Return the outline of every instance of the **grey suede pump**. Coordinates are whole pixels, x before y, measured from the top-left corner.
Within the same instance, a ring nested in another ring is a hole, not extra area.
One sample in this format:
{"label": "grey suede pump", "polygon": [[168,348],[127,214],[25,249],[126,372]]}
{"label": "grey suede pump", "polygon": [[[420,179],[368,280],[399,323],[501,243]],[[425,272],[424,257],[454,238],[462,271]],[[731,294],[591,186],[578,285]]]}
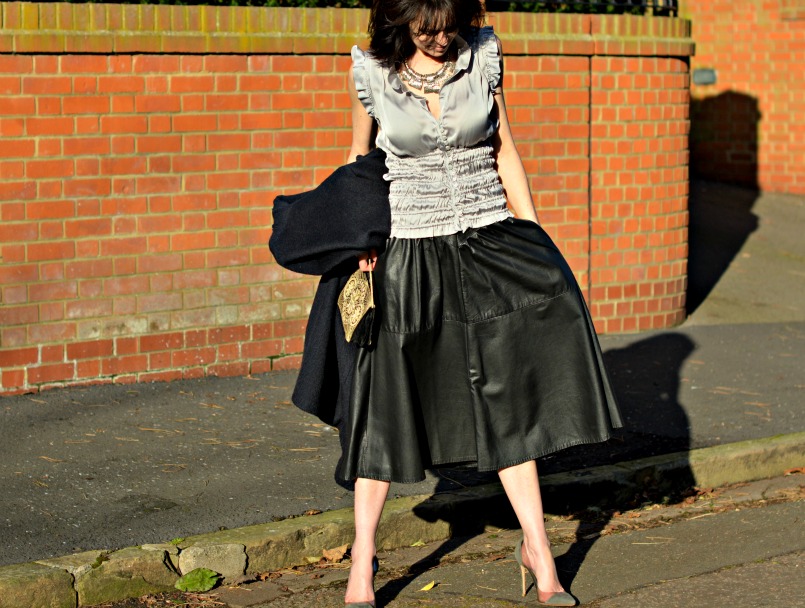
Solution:
{"label": "grey suede pump", "polygon": [[527,592],[527,588],[526,573],[530,574],[534,588],[537,594],[537,604],[545,606],[575,606],[579,603],[577,599],[569,593],[565,591],[553,593],[546,602],[540,601],[538,588],[537,579],[534,573],[529,567],[524,565],[522,557],[522,550],[523,540],[520,540],[514,551],[514,557],[521,569],[522,585],[522,596],[525,597]]}

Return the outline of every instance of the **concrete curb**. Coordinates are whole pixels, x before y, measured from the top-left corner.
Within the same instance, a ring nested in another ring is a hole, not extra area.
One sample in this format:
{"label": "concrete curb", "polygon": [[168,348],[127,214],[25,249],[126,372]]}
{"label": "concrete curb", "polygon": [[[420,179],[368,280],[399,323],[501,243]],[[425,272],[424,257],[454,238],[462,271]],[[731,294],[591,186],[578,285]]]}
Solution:
{"label": "concrete curb", "polygon": [[[352,538],[352,509],[342,509],[315,515],[189,537],[177,545],[167,544],[144,545],[111,552],[99,550],[23,564],[0,567],[0,608],[75,608],[170,590],[180,574],[202,565],[232,578],[244,573],[254,574],[306,563],[306,558],[321,556],[322,550],[349,543]],[[787,469],[805,466],[805,432],[800,432],[665,455],[547,476],[541,480],[547,512],[563,512],[594,504],[612,503],[631,498],[648,488],[662,491],[682,484],[709,487],[749,481],[782,475]],[[418,541],[430,542],[483,529],[485,525],[511,526],[513,520],[500,484],[491,484],[457,491],[388,500],[378,534],[378,547],[384,551],[410,545]]]}

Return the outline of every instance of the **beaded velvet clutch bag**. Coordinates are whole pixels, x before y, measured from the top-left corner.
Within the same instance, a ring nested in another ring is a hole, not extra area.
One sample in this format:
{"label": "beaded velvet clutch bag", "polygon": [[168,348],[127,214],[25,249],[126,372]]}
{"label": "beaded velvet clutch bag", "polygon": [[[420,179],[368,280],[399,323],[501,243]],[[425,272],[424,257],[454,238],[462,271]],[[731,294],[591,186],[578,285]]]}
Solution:
{"label": "beaded velvet clutch bag", "polygon": [[364,272],[359,269],[352,274],[339,295],[337,303],[342,319],[346,340],[359,346],[371,346],[373,326],[375,314],[375,305],[373,295],[372,271]]}

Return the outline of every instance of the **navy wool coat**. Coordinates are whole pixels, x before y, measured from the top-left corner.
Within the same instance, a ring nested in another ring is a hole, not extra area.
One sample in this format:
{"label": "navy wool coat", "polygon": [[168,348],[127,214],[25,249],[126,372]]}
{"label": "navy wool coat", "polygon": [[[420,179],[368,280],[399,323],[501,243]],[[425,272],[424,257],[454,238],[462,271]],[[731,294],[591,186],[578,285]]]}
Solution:
{"label": "navy wool coat", "polygon": [[314,298],[306,331],[301,367],[291,400],[297,407],[316,416],[325,423],[338,428],[342,451],[348,443],[350,397],[353,371],[358,347],[346,341],[340,315],[337,308],[337,298],[350,275],[358,268],[357,255],[373,249],[382,254],[390,233],[391,221],[388,198],[389,184],[383,177],[386,173],[385,152],[375,149],[355,162],[342,166],[312,191],[275,198],[273,210],[273,230],[269,242],[270,249],[276,261],[283,267],[296,272],[321,276]]}

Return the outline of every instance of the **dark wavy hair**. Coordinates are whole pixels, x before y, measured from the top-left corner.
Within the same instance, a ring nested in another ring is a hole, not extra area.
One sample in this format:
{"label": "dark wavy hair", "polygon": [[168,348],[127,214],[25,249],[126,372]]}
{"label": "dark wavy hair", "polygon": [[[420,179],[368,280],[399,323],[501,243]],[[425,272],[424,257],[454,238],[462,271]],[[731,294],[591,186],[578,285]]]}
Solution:
{"label": "dark wavy hair", "polygon": [[471,26],[482,26],[485,12],[480,0],[374,0],[370,14],[369,26],[370,50],[377,60],[387,65],[399,63],[411,56],[416,51],[412,40],[409,25],[419,19],[418,34],[436,34],[441,31],[465,30]]}

